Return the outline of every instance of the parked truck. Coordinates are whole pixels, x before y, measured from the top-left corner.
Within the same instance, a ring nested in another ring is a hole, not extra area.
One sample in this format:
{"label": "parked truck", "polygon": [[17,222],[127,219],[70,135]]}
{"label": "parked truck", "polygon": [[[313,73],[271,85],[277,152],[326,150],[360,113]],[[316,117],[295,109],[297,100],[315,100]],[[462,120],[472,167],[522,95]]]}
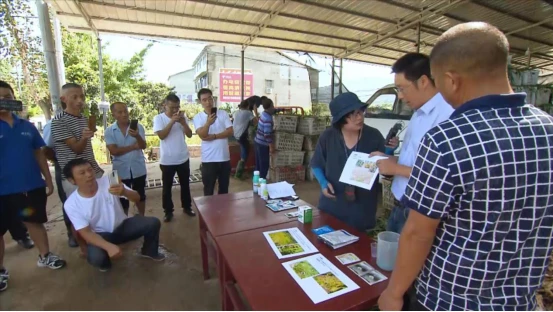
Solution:
{"label": "parked truck", "polygon": [[[402,124],[402,129],[399,133],[400,142],[404,140],[405,130],[413,113],[413,111],[399,98],[397,89],[392,83],[381,88],[372,95],[367,101],[368,107],[365,116],[365,124],[378,129],[382,134],[386,138],[393,127],[398,123]],[[399,152],[398,148],[395,152]]]}

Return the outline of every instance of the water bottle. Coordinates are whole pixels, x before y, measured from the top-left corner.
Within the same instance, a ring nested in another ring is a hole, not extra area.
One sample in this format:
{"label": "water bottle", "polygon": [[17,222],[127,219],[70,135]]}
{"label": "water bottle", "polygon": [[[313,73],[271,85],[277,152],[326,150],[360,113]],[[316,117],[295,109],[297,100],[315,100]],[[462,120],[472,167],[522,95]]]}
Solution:
{"label": "water bottle", "polygon": [[257,195],[259,191],[258,191],[260,176],[259,178],[260,172],[258,171],[254,171],[253,180],[253,191],[254,195]]}
{"label": "water bottle", "polygon": [[262,199],[267,200],[268,200],[268,191],[266,181],[264,178],[261,183],[261,195]]}
{"label": "water bottle", "polygon": [[259,181],[258,191],[257,195],[261,197],[262,195],[262,187],[261,187],[264,181],[264,179],[260,178]]}

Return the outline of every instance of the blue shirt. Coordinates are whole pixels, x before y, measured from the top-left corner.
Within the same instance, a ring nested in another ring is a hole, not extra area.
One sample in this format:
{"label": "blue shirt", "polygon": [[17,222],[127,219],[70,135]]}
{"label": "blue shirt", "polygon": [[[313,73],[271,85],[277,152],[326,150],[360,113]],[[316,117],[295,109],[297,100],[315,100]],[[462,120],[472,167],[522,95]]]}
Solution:
{"label": "blue shirt", "polygon": [[273,127],[273,116],[267,112],[262,112],[258,122],[256,135],[255,140],[256,143],[268,146],[273,142],[273,136],[274,132]]}
{"label": "blue shirt", "polygon": [[[405,136],[399,154],[398,164],[409,167],[413,167],[416,158],[419,145],[423,136],[431,129],[443,121],[449,118],[454,110],[444,99],[439,92],[435,96],[414,112],[406,130]],[[391,190],[397,200],[401,200],[404,194],[409,179],[402,176],[394,176],[391,188]]]}
{"label": "blue shirt", "polygon": [[439,221],[432,247],[415,284],[418,301],[429,310],[475,310],[479,311],[500,310],[512,311],[517,310],[534,311],[536,306],[536,290],[541,286],[553,247],[553,185],[550,180],[553,175],[553,117],[539,109],[525,103],[525,94],[489,95],[469,101],[456,109],[449,119],[430,130],[422,140],[403,201],[412,211]]}
{"label": "blue shirt", "polygon": [[[113,156],[113,169],[117,170],[119,177],[123,180],[140,177],[146,175],[146,166],[143,151],[140,149],[132,151],[120,156]],[[105,137],[106,145],[116,145],[119,147],[124,147],[133,145],[137,142],[136,139],[128,134],[128,127],[125,134],[123,134],[116,122],[107,128],[105,132]],[[144,141],[145,139],[145,132],[142,125],[138,124],[138,132]]]}
{"label": "blue shirt", "polygon": [[14,120],[12,128],[6,121],[0,120],[0,196],[12,194],[23,193],[46,186],[45,182],[42,177],[40,167],[35,157],[34,152],[46,145],[35,126],[27,120],[21,119],[14,114],[12,114]]}
{"label": "blue shirt", "polygon": [[54,147],[55,149],[53,138],[51,134],[51,120],[49,120],[43,128],[43,139],[46,145],[47,146],[53,149]]}

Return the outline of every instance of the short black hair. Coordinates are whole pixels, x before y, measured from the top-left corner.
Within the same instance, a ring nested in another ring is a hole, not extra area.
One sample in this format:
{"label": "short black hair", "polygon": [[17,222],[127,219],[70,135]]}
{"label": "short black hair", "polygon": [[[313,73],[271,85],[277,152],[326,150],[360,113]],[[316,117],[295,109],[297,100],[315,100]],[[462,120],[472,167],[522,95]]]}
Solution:
{"label": "short black hair", "polygon": [[64,176],[69,179],[69,178],[73,179],[73,173],[72,171],[75,167],[87,164],[91,164],[88,160],[81,158],[75,158],[70,161],[64,166],[63,171]]}
{"label": "short black hair", "polygon": [[266,110],[270,108],[270,107],[274,105],[272,100],[266,97],[267,96],[262,96],[261,99],[261,104],[262,104],[264,109]]}
{"label": "short black hair", "polygon": [[0,81],[0,88],[5,88],[10,90],[13,95],[15,94],[13,89],[10,84],[5,81]]}
{"label": "short black hair", "polygon": [[82,88],[80,89],[84,88],[80,85],[76,83],[70,83],[72,82],[68,83],[67,83],[62,86],[62,90],[65,90],[75,88]]}
{"label": "short black hair", "polygon": [[341,130],[344,125],[347,124],[347,119],[355,112],[353,111],[348,113],[341,118],[335,123],[334,122],[333,127],[339,130]]}
{"label": "short black hair", "polygon": [[213,94],[211,90],[207,88],[203,88],[198,91],[197,96],[198,100],[202,99],[201,98],[201,95],[206,94],[208,94],[212,96]]}
{"label": "short black hair", "polygon": [[256,109],[257,108],[262,105],[261,97],[256,95],[250,97],[245,100],[246,101],[249,103],[249,109],[252,110]]}
{"label": "short black hair", "polygon": [[170,93],[165,97],[164,102],[169,102],[178,103],[176,104],[180,103],[180,98],[174,93]]}
{"label": "short black hair", "polygon": [[399,74],[404,74],[405,78],[413,83],[423,76],[427,76],[434,86],[434,82],[431,75],[430,63],[430,59],[427,55],[420,53],[408,53],[403,56],[396,61],[392,66],[392,73]]}
{"label": "short black hair", "polygon": [[114,109],[116,105],[123,105],[127,106],[127,104],[123,102],[115,102],[110,105],[110,110],[113,111],[113,109]]}

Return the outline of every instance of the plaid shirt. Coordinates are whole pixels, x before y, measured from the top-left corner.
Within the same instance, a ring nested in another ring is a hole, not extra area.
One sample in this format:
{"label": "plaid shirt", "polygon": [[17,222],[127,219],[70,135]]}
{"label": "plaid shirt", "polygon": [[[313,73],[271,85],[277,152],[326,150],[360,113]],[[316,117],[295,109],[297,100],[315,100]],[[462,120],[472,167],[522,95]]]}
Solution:
{"label": "plaid shirt", "polygon": [[418,301],[431,310],[534,310],[536,305],[535,292],[543,281],[544,275],[553,246],[553,118],[539,109],[525,103],[525,94],[485,96],[468,102],[454,112],[450,118],[429,131],[422,140],[404,199],[406,205],[421,214],[440,220],[433,246],[416,283]]}

